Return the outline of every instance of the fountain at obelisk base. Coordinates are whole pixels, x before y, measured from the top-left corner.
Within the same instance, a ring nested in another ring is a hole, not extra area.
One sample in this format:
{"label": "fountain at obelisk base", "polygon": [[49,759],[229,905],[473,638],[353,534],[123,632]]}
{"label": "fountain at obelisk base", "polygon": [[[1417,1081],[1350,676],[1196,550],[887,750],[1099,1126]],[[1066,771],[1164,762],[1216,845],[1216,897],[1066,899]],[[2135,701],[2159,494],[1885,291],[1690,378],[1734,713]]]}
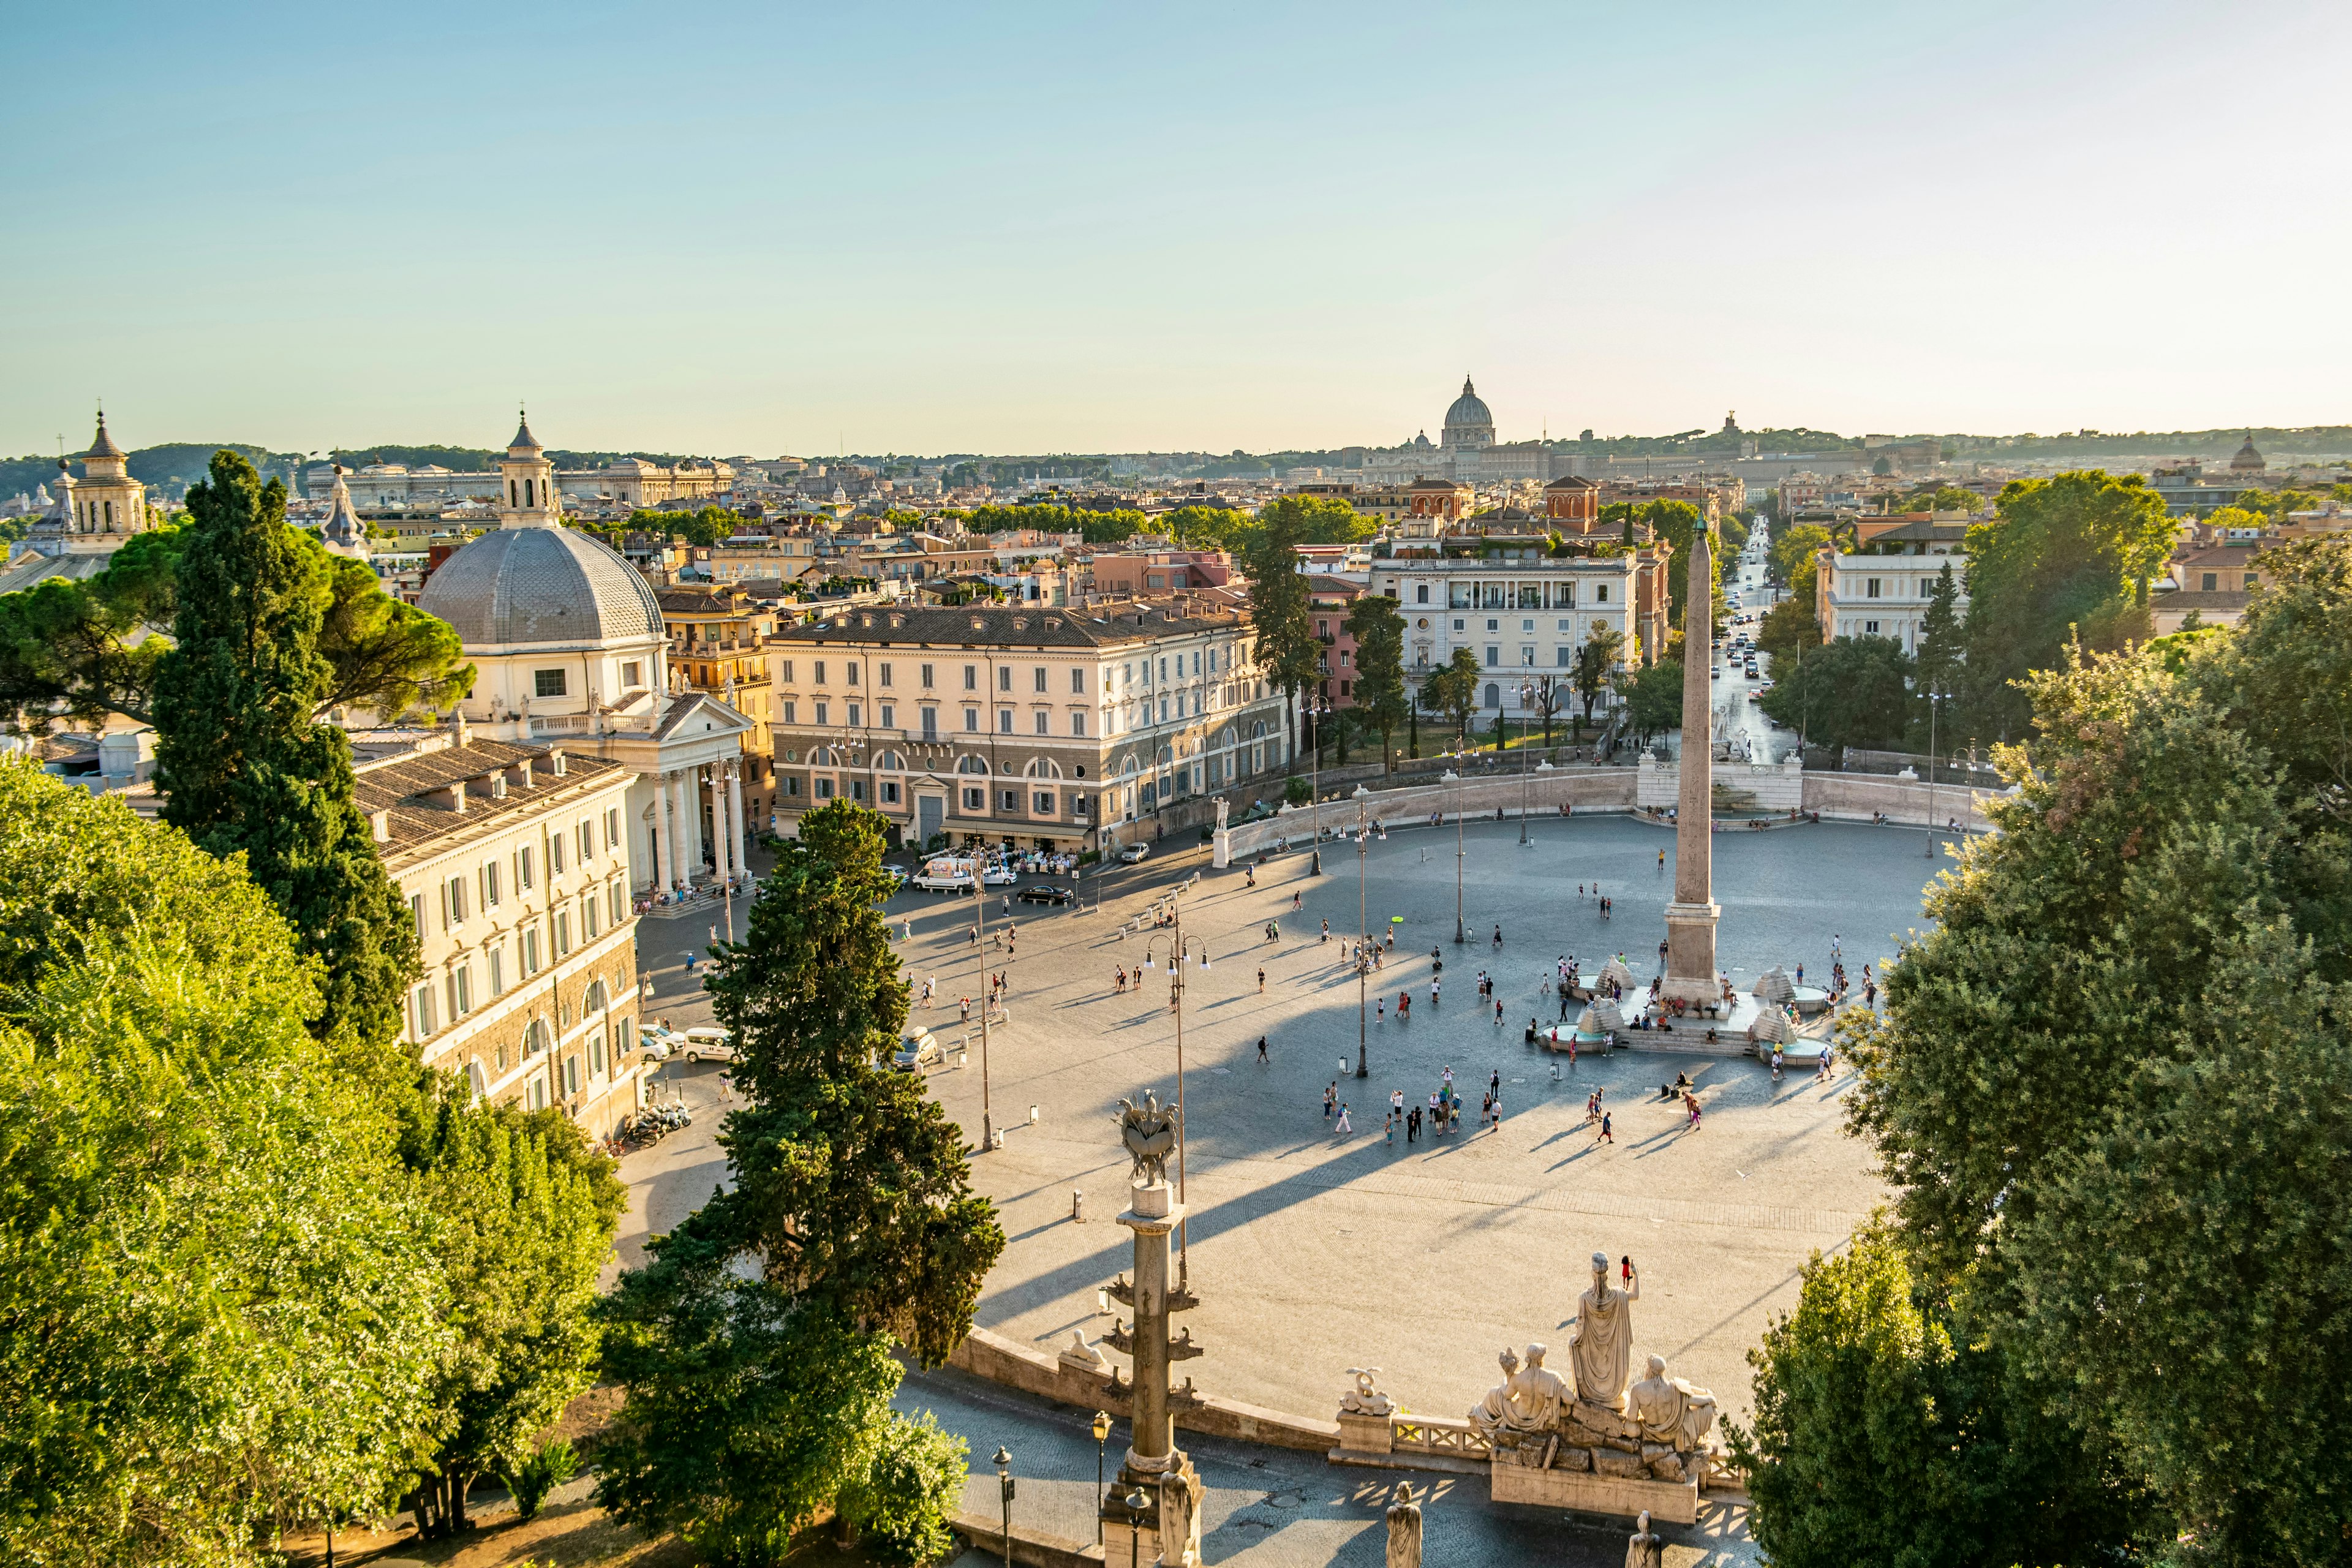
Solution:
{"label": "fountain at obelisk base", "polygon": [[[1117,1324],[1103,1342],[1132,1357],[1131,1443],[1100,1513],[1106,1563],[1147,1562],[1175,1568],[1192,1568],[1200,1563],[1202,1483],[1188,1456],[1174,1447],[1169,1369],[1172,1361],[1202,1354],[1187,1331],[1180,1342],[1170,1341],[1169,1315],[1199,1304],[1185,1282],[1170,1280],[1171,1237],[1185,1216],[1166,1175],[1166,1161],[1181,1134],[1180,1112],[1147,1094],[1141,1106],[1122,1101],[1121,1135],[1133,1161],[1129,1208],[1117,1219],[1134,1232],[1134,1283],[1114,1285],[1110,1293],[1135,1311],[1132,1331]],[[1139,1486],[1156,1501],[1144,1524],[1132,1524],[1120,1500]]]}
{"label": "fountain at obelisk base", "polygon": [[1713,582],[1709,535],[1704,526],[1693,529],[1685,594],[1684,703],[1676,833],[1675,898],[1664,909],[1669,952],[1660,994],[1667,1003],[1710,1004],[1719,1001],[1723,990],[1716,966],[1716,927],[1721,912],[1711,893],[1712,758],[1710,742]]}

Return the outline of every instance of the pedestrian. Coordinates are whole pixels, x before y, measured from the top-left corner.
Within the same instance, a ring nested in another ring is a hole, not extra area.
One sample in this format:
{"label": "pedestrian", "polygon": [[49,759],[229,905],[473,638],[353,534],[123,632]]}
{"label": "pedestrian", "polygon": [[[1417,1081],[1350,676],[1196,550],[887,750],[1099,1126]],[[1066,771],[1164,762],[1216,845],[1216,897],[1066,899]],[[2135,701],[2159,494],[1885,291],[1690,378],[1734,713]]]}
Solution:
{"label": "pedestrian", "polygon": [[1328,942],[1329,939],[1329,928],[1328,917],[1321,921],[1321,934],[1318,942]]}
{"label": "pedestrian", "polygon": [[1449,1064],[1443,1068],[1442,1077],[1442,1081],[1449,1089],[1454,1081],[1454,1072]]}
{"label": "pedestrian", "polygon": [[1492,1117],[1493,1100],[1491,1095],[1482,1099],[1482,1106],[1479,1125],[1482,1131],[1487,1127]]}
{"label": "pedestrian", "polygon": [[1328,1087],[1324,1099],[1323,1112],[1328,1121],[1331,1117],[1337,1105],[1336,1080]]}
{"label": "pedestrian", "polygon": [[1301,897],[1298,891],[1294,890],[1293,905],[1294,912],[1301,909]]}
{"label": "pedestrian", "polygon": [[1795,975],[1795,982],[1799,984],[1803,984],[1804,971],[1803,966],[1801,962],[1796,967]]}
{"label": "pedestrian", "polygon": [[1665,857],[1662,847],[1657,853],[1657,865],[1659,868],[1663,869],[1664,865]]}
{"label": "pedestrian", "polygon": [[1421,1126],[1421,1112],[1417,1106],[1408,1112],[1406,1122],[1406,1131],[1408,1146],[1418,1141]]}
{"label": "pedestrian", "polygon": [[1596,1089],[1589,1096],[1585,1120],[1588,1124],[1598,1120],[1601,1112],[1601,1090]]}
{"label": "pedestrian", "polygon": [[1385,1018],[1385,998],[1376,998],[1376,1024],[1384,1024]]}
{"label": "pedestrian", "polygon": [[1503,935],[1498,922],[1494,928],[1492,942],[1494,947],[1498,951],[1503,942]]}
{"label": "pedestrian", "polygon": [[1497,997],[1494,1005],[1494,1024],[1496,1028],[1499,1029],[1503,1025],[1504,1008],[1503,1005]]}
{"label": "pedestrian", "polygon": [[1396,1119],[1393,1113],[1384,1117],[1384,1142],[1393,1145]]}
{"label": "pedestrian", "polygon": [[1559,994],[1559,1021],[1565,1022],[1568,1006],[1570,998],[1567,990],[1563,987]]}
{"label": "pedestrian", "polygon": [[1339,1108],[1335,1131],[1342,1136],[1351,1134],[1352,1131],[1348,1107],[1343,1103]]}
{"label": "pedestrian", "polygon": [[1431,983],[1431,1002],[1433,1005],[1436,1005],[1440,998],[1440,981],[1433,977]]}
{"label": "pedestrian", "polygon": [[960,1004],[961,1014],[961,1022],[968,1024],[970,1020],[970,999],[967,994],[960,998]]}
{"label": "pedestrian", "polygon": [[1605,1142],[1613,1146],[1613,1135],[1612,1128],[1612,1118],[1605,1110],[1601,1117],[1600,1131],[1598,1142]]}
{"label": "pedestrian", "polygon": [[1500,1079],[1499,1068],[1491,1071],[1490,1076],[1489,1092],[1490,1096],[1499,1098]]}
{"label": "pedestrian", "polygon": [[1783,1077],[1784,1053],[1780,1044],[1775,1042],[1771,1054],[1770,1061],[1772,1079],[1778,1083]]}
{"label": "pedestrian", "polygon": [[1503,1100],[1498,1091],[1494,1097],[1492,1104],[1492,1131],[1498,1132],[1503,1118]]}
{"label": "pedestrian", "polygon": [[1256,971],[1257,989],[1259,994],[1264,994],[1265,987],[1265,972],[1262,966]]}
{"label": "pedestrian", "polygon": [[1262,1036],[1257,1043],[1257,1060],[1262,1065],[1269,1065],[1268,1044],[1266,1037]]}
{"label": "pedestrian", "polygon": [[1842,958],[1842,936],[1833,932],[1831,942],[1831,955],[1834,961]]}

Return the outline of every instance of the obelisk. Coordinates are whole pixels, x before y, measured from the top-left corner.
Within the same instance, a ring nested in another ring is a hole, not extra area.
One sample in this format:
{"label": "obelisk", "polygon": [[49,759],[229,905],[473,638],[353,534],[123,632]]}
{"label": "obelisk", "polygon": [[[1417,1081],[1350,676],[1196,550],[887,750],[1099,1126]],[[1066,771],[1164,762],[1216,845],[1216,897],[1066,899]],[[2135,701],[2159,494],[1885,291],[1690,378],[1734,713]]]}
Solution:
{"label": "obelisk", "polygon": [[1712,1002],[1721,994],[1716,969],[1715,931],[1721,910],[1711,896],[1712,578],[1710,536],[1703,522],[1694,528],[1689,556],[1685,619],[1685,678],[1677,811],[1675,899],[1666,908],[1668,953],[1661,995],[1669,1001]]}

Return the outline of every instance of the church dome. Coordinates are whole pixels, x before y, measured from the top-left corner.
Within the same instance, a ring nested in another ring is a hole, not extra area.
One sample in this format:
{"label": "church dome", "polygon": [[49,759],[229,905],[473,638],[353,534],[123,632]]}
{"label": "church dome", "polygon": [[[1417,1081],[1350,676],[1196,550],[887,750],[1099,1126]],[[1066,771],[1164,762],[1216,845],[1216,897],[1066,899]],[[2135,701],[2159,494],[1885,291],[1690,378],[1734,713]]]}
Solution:
{"label": "church dome", "polygon": [[1448,427],[1469,426],[1493,426],[1494,421],[1489,408],[1475,393],[1471,379],[1466,375],[1462,394],[1447,410],[1444,423]]}
{"label": "church dome", "polygon": [[485,534],[451,555],[427,580],[416,605],[455,627],[467,650],[506,645],[607,647],[665,635],[658,605],[650,585],[623,557],[599,540],[561,526],[506,527]]}
{"label": "church dome", "polygon": [[2255,447],[2249,431],[2242,447],[2232,458],[2229,465],[2231,471],[2239,472],[2262,470],[2267,468],[2266,461]]}

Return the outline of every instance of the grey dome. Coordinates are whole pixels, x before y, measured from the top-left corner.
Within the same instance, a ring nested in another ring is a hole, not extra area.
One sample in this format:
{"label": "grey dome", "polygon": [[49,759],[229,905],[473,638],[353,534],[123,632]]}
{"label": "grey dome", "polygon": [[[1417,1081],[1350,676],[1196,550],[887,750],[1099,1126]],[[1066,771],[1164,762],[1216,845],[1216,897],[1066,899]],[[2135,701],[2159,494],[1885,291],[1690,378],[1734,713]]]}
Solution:
{"label": "grey dome", "polygon": [[1465,376],[1463,393],[1447,410],[1444,423],[1448,427],[1469,426],[1491,426],[1494,422],[1489,408],[1475,394],[1470,378]]}
{"label": "grey dome", "polygon": [[658,603],[650,586],[625,560],[599,540],[561,526],[505,528],[487,533],[452,554],[426,581],[417,606],[452,625],[467,648],[512,644],[605,645],[663,634]]}

